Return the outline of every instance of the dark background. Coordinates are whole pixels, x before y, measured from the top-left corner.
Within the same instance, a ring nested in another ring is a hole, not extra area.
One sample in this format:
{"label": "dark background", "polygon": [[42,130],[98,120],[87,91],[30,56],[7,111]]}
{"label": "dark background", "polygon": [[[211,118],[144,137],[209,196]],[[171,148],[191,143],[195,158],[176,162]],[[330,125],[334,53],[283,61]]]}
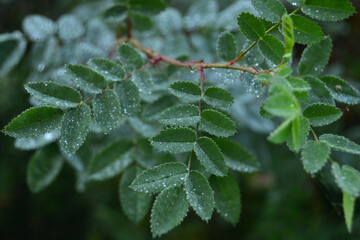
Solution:
{"label": "dark background", "polygon": [[[341,199],[339,193],[328,188],[320,177],[312,178],[305,173],[298,158],[283,146],[272,146],[269,155],[269,162],[261,173],[249,175],[243,175],[239,178],[242,195],[242,211],[240,222],[234,227],[224,221],[216,215],[207,225],[191,212],[182,225],[166,235],[163,239],[360,239],[360,212],[357,208],[353,234],[347,233],[339,203]],[[25,182],[26,165],[33,152],[23,152],[14,148],[12,138],[0,134],[0,239],[142,239],[149,238],[149,215],[137,226],[132,224],[123,214],[117,196],[118,178],[100,183],[91,183],[85,193],[77,193],[74,186],[76,180],[70,167],[66,165],[57,179],[47,190],[35,195],[30,193]],[[334,72],[360,86],[360,13],[343,22],[323,24],[324,28],[333,38],[334,47],[330,62]],[[0,33],[11,32],[21,28],[22,19],[29,14],[41,14],[55,20],[62,14],[68,12],[75,5],[82,1],[60,0],[0,0]],[[4,126],[15,116],[29,106],[28,96],[22,87],[28,71],[24,64],[20,64],[18,69],[5,78],[0,79],[0,129]],[[341,123],[330,126],[332,132],[340,132],[359,143],[360,137],[360,110],[358,106],[351,107],[339,106],[345,111]],[[245,132],[248,141],[265,142],[266,136]],[[296,54],[299,58],[302,46],[297,46]],[[360,11],[360,1],[352,1]],[[339,154],[339,160],[348,157]],[[355,206],[359,208],[359,200]]]}

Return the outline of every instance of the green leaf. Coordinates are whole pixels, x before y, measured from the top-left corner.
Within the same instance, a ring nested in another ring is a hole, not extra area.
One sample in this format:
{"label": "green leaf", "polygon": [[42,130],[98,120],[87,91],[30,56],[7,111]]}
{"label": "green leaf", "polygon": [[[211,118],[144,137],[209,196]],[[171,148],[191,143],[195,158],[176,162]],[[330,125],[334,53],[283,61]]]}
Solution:
{"label": "green leaf", "polygon": [[222,217],[226,220],[234,225],[239,221],[241,210],[241,199],[240,190],[238,184],[233,176],[229,174],[228,176],[222,177],[212,177],[210,182],[211,186],[214,191],[215,207]]}
{"label": "green leaf", "polygon": [[130,17],[132,24],[133,29],[135,29],[141,31],[145,31],[150,30],[153,26],[154,24],[151,18],[142,14],[139,14],[134,12],[130,12]]}
{"label": "green leaf", "polygon": [[160,151],[170,152],[171,153],[175,153],[188,152],[193,150],[196,140],[196,134],[193,130],[186,128],[169,128],[161,131],[158,135],[152,138],[151,143],[154,148]]}
{"label": "green leaf", "polygon": [[179,106],[171,107],[162,112],[159,117],[159,120],[162,124],[172,126],[191,126],[197,124],[200,120],[199,111],[198,107],[191,105],[187,105],[183,106]]}
{"label": "green leaf", "polygon": [[346,165],[344,165],[340,168],[339,164],[335,162],[333,163],[332,164],[332,173],[335,178],[335,181],[342,191],[348,194],[352,197],[359,197],[360,191],[360,172],[354,168],[350,166]]}
{"label": "green leaf", "polygon": [[156,193],[161,191],[169,187],[182,185],[186,176],[188,172],[187,167],[183,163],[175,162],[169,162],[171,163],[166,163],[155,167],[151,169],[144,171],[135,178],[130,187],[136,191],[148,193]]}
{"label": "green leaf", "polygon": [[314,174],[321,170],[327,161],[330,155],[330,148],[328,144],[324,142],[308,141],[304,146],[302,151],[301,154],[301,158],[305,171],[310,174]]}
{"label": "green leaf", "polygon": [[339,119],[342,115],[342,114],[341,110],[334,106],[326,104],[314,104],[307,106],[303,113],[304,117],[308,118],[309,122],[312,126],[320,126],[327,125],[334,122]]}
{"label": "green leaf", "polygon": [[10,72],[20,61],[26,49],[26,41],[21,32],[17,31],[16,31],[12,33],[0,34],[0,77],[4,76]]}
{"label": "green leaf", "polygon": [[226,61],[230,61],[236,58],[238,54],[237,44],[235,40],[235,38],[233,34],[229,32],[223,32],[219,37],[218,41],[217,42],[217,54],[219,57],[220,58]]}
{"label": "green leaf", "polygon": [[183,101],[188,102],[192,102],[199,101],[201,98],[201,91],[200,87],[196,84],[192,82],[188,81],[179,81],[171,84],[169,89],[172,94],[178,97]]}
{"label": "green leaf", "polygon": [[213,211],[214,205],[214,198],[212,190],[210,187],[209,183],[205,177],[201,173],[197,171],[192,171],[185,177],[185,184],[184,184],[187,197],[190,204],[195,211],[204,221],[208,221],[211,217]]}
{"label": "green leaf", "polygon": [[265,19],[274,23],[280,22],[283,15],[287,13],[285,8],[279,0],[251,0],[251,2],[255,9],[259,14],[261,17]]}
{"label": "green leaf", "polygon": [[244,12],[240,13],[237,19],[237,20],[240,30],[244,36],[248,39],[252,41],[256,41],[260,38],[264,37],[265,33],[265,27],[264,25],[259,18],[256,17],[252,14],[247,12]]}
{"label": "green leaf", "polygon": [[303,13],[313,18],[324,21],[340,21],[347,18],[351,16],[356,12],[354,7],[352,5],[348,0],[306,0],[305,2],[305,6],[301,9]]}
{"label": "green leaf", "polygon": [[308,82],[311,88],[311,90],[309,92],[309,104],[316,103],[323,103],[333,105],[335,104],[334,100],[329,90],[322,81],[321,82],[318,78],[310,77],[305,77],[304,79]]}
{"label": "green leaf", "polygon": [[56,24],[50,19],[46,17],[39,15],[30,15],[26,16],[22,24],[22,26],[24,33],[28,36],[30,40],[35,41],[43,41],[47,38],[55,34],[57,30]]}
{"label": "green leaf", "polygon": [[290,84],[293,90],[293,91],[306,92],[310,90],[311,90],[309,83],[304,80],[300,78],[292,77],[291,77],[286,80],[290,83]]}
{"label": "green leaf", "polygon": [[166,10],[165,9],[167,5],[163,0],[150,0],[152,1],[144,0],[129,0],[129,3],[132,11],[136,11],[140,13],[147,14],[156,14],[164,10]]}
{"label": "green leaf", "polygon": [[309,122],[307,119],[300,115],[297,115],[292,122],[292,134],[290,138],[288,139],[288,143],[289,147],[295,151],[296,153],[299,152],[299,151],[306,141],[309,131],[310,127]]}
{"label": "green leaf", "polygon": [[138,51],[131,46],[127,44],[122,44],[117,48],[117,52],[122,62],[123,62],[128,65],[136,67],[137,69],[141,68],[143,64],[143,60],[141,56]]}
{"label": "green leaf", "polygon": [[351,232],[352,228],[353,217],[355,205],[356,198],[353,197],[344,192],[343,193],[343,208],[345,219],[346,225],[349,233]]}
{"label": "green leaf", "polygon": [[326,85],[330,92],[332,96],[336,101],[348,104],[359,104],[360,102],[360,95],[359,91],[349,84],[343,80],[337,77],[331,76],[326,76],[319,79]]}
{"label": "green leaf", "polygon": [[160,236],[168,232],[174,228],[179,225],[186,215],[188,211],[188,202],[186,198],[186,193],[182,187],[170,187],[161,192],[157,197],[155,201],[152,209],[150,222],[151,224],[151,229],[153,237]]}
{"label": "green leaf", "polygon": [[68,86],[59,84],[55,82],[33,82],[25,85],[25,89],[33,96],[38,99],[42,102],[52,105],[56,107],[64,108],[68,108],[77,107],[81,100],[81,96],[79,92],[72,88]]}
{"label": "green leaf", "polygon": [[136,223],[139,223],[146,215],[151,206],[152,197],[150,195],[140,192],[136,192],[129,187],[132,182],[141,171],[141,168],[137,166],[131,166],[125,170],[121,178],[119,185],[119,197],[123,211],[127,216],[131,220]]}
{"label": "green leaf", "polygon": [[282,68],[278,71],[277,76],[285,78],[289,77],[292,74],[293,70],[289,67],[284,67]]}
{"label": "green leaf", "polygon": [[93,58],[88,61],[88,66],[93,70],[101,75],[108,81],[122,81],[125,76],[125,72],[124,68],[120,65],[114,62],[107,59],[97,58]]}
{"label": "green leaf", "polygon": [[321,27],[316,24],[316,23],[312,21],[307,18],[300,15],[292,15],[291,18],[293,22],[294,32],[294,37],[296,42],[303,44],[313,44],[317,43],[323,39],[324,34],[322,31]]}
{"label": "green leaf", "polygon": [[225,163],[224,156],[219,148],[213,140],[207,137],[200,137],[196,143],[194,150],[198,159],[201,163],[206,169],[206,170],[215,175],[220,176],[224,176],[226,175],[228,170]]}
{"label": "green leaf", "polygon": [[42,135],[56,129],[60,126],[62,120],[62,116],[64,113],[61,109],[52,107],[44,106],[39,107],[30,108],[19,115],[10,122],[2,131],[6,134],[13,137],[18,138],[30,137]]}
{"label": "green leaf", "polygon": [[201,119],[199,127],[202,130],[219,137],[228,137],[233,135],[237,132],[235,122],[229,118],[225,115],[217,111],[209,109],[202,111],[201,115]]}
{"label": "green leaf", "polygon": [[112,90],[107,90],[101,94],[96,96],[93,101],[93,113],[94,119],[96,123],[100,128],[105,133],[109,132],[119,125],[121,117],[121,112],[119,99],[116,93]]}
{"label": "green leaf", "polygon": [[288,15],[287,14],[282,17],[282,27],[284,36],[285,50],[285,55],[283,56],[284,60],[289,61],[290,61],[292,55],[292,51],[295,43],[294,36],[294,30],[292,18]]}
{"label": "green leaf", "polygon": [[139,94],[139,90],[135,84],[131,81],[130,80],[126,80],[124,81],[115,83],[114,86],[114,90],[117,94],[119,98],[121,113],[127,116],[132,116],[137,115],[137,114],[140,110],[140,102],[141,102]]}
{"label": "green leaf", "polygon": [[62,150],[66,153],[75,153],[80,147],[84,142],[87,136],[89,129],[91,118],[91,110],[89,106],[85,104],[80,105],[82,106],[68,110],[64,115],[61,128],[61,137],[59,142]]}
{"label": "green leaf", "polygon": [[123,21],[128,17],[128,13],[127,8],[125,4],[117,4],[105,10],[102,16],[106,22],[115,23],[119,23]]}
{"label": "green leaf", "polygon": [[56,140],[60,137],[60,133],[59,128],[55,130],[38,136],[25,138],[17,138],[15,141],[15,145],[14,143],[15,148],[23,150],[32,150],[40,148]]}
{"label": "green leaf", "polygon": [[285,51],[284,45],[280,42],[280,40],[275,37],[271,35],[265,35],[258,44],[259,49],[264,56],[271,61],[276,64],[280,64],[283,58]]}
{"label": "green leaf", "polygon": [[234,98],[230,92],[224,89],[216,87],[210,87],[205,90],[204,97],[203,96],[204,101],[216,107],[230,107],[233,103],[234,102]]}
{"label": "green leaf", "polygon": [[100,151],[91,161],[88,168],[89,179],[94,180],[105,180],[113,177],[117,175],[130,164],[134,160],[130,156],[129,151],[131,150],[132,144],[130,140],[125,139],[121,139]]}
{"label": "green leaf", "polygon": [[132,74],[132,80],[138,88],[141,94],[142,93],[147,94],[151,94],[153,89],[153,84],[151,74],[146,71],[138,71]]}
{"label": "green leaf", "polygon": [[332,50],[332,42],[331,38],[328,36],[316,44],[310,45],[305,49],[302,55],[300,62],[298,66],[298,74],[303,76],[304,75],[312,75],[316,76],[318,75],[323,71],[329,60],[330,55]]}
{"label": "green leaf", "polygon": [[52,147],[47,147],[39,150],[35,152],[35,153],[31,158],[28,164],[27,169],[26,176],[27,180],[27,184],[31,192],[36,193],[40,192],[52,183],[55,179],[59,173],[62,168],[63,164],[63,158],[56,153],[56,149]]}
{"label": "green leaf", "polygon": [[281,93],[270,96],[266,101],[265,101],[263,106],[264,110],[265,110],[271,114],[278,116],[287,117],[293,116],[299,112],[296,105],[293,100],[289,95]]}
{"label": "green leaf", "polygon": [[272,132],[268,138],[269,141],[276,144],[280,144],[286,141],[291,133],[293,117],[289,117],[291,118],[286,119],[283,123]]}
{"label": "green leaf", "polygon": [[225,156],[226,163],[228,167],[234,170],[241,172],[246,172],[250,173],[258,171],[260,168],[260,164],[256,158],[249,152],[247,150],[237,143],[226,139],[217,138],[215,141]]}
{"label": "green leaf", "polygon": [[83,66],[79,65],[73,65],[69,64],[66,68],[66,71],[71,79],[75,82],[77,86],[83,90],[89,93],[94,94],[101,93],[103,89],[107,88],[107,83],[104,77],[92,70]]}
{"label": "green leaf", "polygon": [[333,150],[345,152],[353,154],[360,155],[360,146],[357,144],[353,142],[342,136],[335,135],[331,134],[325,134],[321,136],[320,137],[319,139],[328,143]]}
{"label": "green leaf", "polygon": [[80,38],[81,37],[85,34],[86,30],[84,25],[81,19],[78,17],[74,15],[70,14],[64,14],[59,18],[57,22],[58,28],[58,35],[60,39],[64,42],[70,42]]}

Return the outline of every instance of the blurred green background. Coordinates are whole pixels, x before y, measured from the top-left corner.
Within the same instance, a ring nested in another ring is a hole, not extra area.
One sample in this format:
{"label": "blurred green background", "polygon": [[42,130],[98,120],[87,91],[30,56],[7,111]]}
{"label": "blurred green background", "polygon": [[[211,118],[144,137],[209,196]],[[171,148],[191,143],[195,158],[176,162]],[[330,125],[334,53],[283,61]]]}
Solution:
{"label": "blurred green background", "polygon": [[[357,200],[353,231],[349,236],[346,229],[342,214],[340,193],[327,176],[329,169],[325,169],[321,174],[313,178],[305,173],[298,158],[284,146],[275,146],[266,142],[266,135],[253,132],[248,129],[243,129],[238,140],[251,148],[257,144],[257,154],[263,166],[260,173],[238,175],[242,196],[242,211],[240,221],[235,227],[223,221],[217,214],[206,224],[191,212],[180,226],[161,239],[247,239],[251,240],[260,239],[360,239],[360,219],[359,202]],[[123,215],[118,199],[118,178],[103,182],[90,184],[84,193],[78,193],[75,188],[75,177],[72,169],[67,164],[54,183],[44,191],[35,195],[31,194],[27,188],[25,175],[27,162],[33,153],[17,150],[13,146],[15,140],[0,133],[0,239],[151,239],[148,215],[139,225],[135,225]],[[332,36],[334,47],[327,72],[337,74],[360,87],[360,13],[343,22],[322,24],[326,32]],[[55,20],[62,14],[68,12],[75,6],[86,1],[58,0],[0,0],[0,33],[11,32],[21,28],[22,19],[29,14],[41,14]],[[28,96],[23,87],[26,78],[30,71],[26,63],[22,62],[18,67],[7,76],[0,79],[0,128],[4,126],[15,116],[30,106]],[[360,139],[360,107],[339,106],[345,112],[341,121],[326,128],[316,129],[319,133],[329,131],[342,134],[359,143]],[[333,157],[340,162],[352,162],[356,168],[360,170],[360,159],[343,153]],[[170,5],[184,9],[190,1],[170,1]],[[299,57],[304,47],[298,45],[294,56]],[[220,8],[225,8],[230,0],[219,1]],[[354,0],[353,3],[360,12],[360,2]]]}

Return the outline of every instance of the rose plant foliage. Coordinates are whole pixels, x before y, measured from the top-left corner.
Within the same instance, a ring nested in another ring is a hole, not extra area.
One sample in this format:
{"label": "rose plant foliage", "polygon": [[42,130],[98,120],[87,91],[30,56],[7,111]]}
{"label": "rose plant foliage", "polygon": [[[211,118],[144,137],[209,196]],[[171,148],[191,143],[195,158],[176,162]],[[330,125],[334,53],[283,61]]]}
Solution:
{"label": "rose plant foliage", "polygon": [[[30,95],[31,107],[20,114],[1,130],[5,134],[15,138],[15,147],[24,150],[36,150],[29,162],[27,170],[27,183],[30,190],[35,193],[42,191],[54,181],[65,163],[71,165],[77,176],[76,188],[80,192],[85,191],[87,182],[105,180],[119,176],[119,198],[124,212],[132,222],[138,223],[150,212],[150,228],[154,237],[165,234],[181,223],[189,211],[193,211],[207,223],[216,210],[226,221],[234,225],[239,221],[242,206],[239,186],[234,173],[252,173],[260,170],[260,163],[254,155],[231,137],[241,133],[236,115],[243,94],[251,97],[263,122],[279,123],[267,138],[273,144],[284,144],[300,158],[306,172],[314,176],[327,164],[331,165],[333,179],[343,193],[343,207],[347,228],[351,231],[355,201],[360,193],[360,171],[349,165],[340,165],[330,154],[337,151],[360,155],[360,146],[345,137],[328,133],[317,136],[316,127],[328,125],[340,119],[342,114],[336,103],[351,105],[360,103],[359,91],[340,77],[322,75],[333,48],[331,37],[317,24],[321,21],[341,21],[353,15],[356,10],[348,0],[289,0],[288,9],[278,0],[237,1],[220,13],[217,0],[196,0],[183,17],[178,9],[168,7],[165,0],[116,0],[101,2],[96,9],[78,8],[54,21],[41,15],[30,15],[23,20],[23,32],[4,33],[0,35],[0,75],[4,76],[16,67],[28,48],[33,71],[24,87]],[[296,43],[306,45],[299,62],[293,61],[293,48]],[[198,51],[190,52],[190,44],[195,45]],[[235,15],[232,9],[240,9]]]}

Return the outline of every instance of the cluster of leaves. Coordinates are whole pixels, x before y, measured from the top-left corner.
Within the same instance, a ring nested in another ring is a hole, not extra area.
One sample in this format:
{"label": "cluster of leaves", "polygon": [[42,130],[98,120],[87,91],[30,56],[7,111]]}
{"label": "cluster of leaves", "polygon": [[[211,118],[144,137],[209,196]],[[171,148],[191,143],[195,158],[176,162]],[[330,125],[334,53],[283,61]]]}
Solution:
{"label": "cluster of leaves", "polygon": [[[84,192],[86,183],[92,181],[102,181],[122,174],[119,184],[119,198],[125,214],[136,223],[144,218],[151,207],[153,194],[158,194],[151,210],[151,229],[155,237],[168,232],[180,223],[186,215],[190,206],[203,220],[209,221],[215,208],[224,219],[235,225],[239,219],[241,210],[240,190],[233,171],[250,173],[259,170],[260,164],[250,152],[236,142],[226,139],[237,132],[236,124],[227,110],[235,101],[230,91],[205,81],[204,70],[206,63],[197,69],[201,74],[199,81],[176,81],[176,72],[181,70],[171,65],[160,66],[160,71],[144,60],[143,55],[130,44],[126,43],[116,47],[114,35],[109,33],[110,44],[103,46],[91,45],[89,54],[83,45],[99,42],[94,33],[88,37],[91,27],[110,30],[105,24],[93,23],[86,34],[81,21],[71,14],[60,18],[56,24],[43,16],[30,16],[24,20],[24,33],[35,43],[32,47],[34,68],[38,72],[48,71],[41,81],[25,83],[25,88],[31,95],[35,106],[23,112],[9,123],[2,132],[16,138],[16,146],[25,150],[38,149],[28,164],[27,182],[31,191],[40,192],[54,180],[61,169],[65,159],[78,173],[77,189]],[[268,95],[260,108],[260,115],[267,120],[278,116],[284,120],[268,137],[269,142],[277,144],[286,142],[290,150],[300,153],[305,172],[316,175],[330,159],[334,180],[343,192],[343,200],[346,223],[350,232],[355,199],[360,195],[360,172],[349,165],[341,166],[330,158],[331,150],[360,155],[360,146],[341,136],[325,133],[318,138],[312,128],[330,124],[341,118],[342,112],[334,103],[356,104],[360,102],[360,92],[344,80],[334,76],[319,76],[323,71],[331,54],[332,44],[330,36],[324,36],[321,27],[305,16],[324,21],[340,21],[352,15],[355,8],[346,0],[289,0],[297,9],[289,14],[279,0],[251,0],[257,13],[241,12],[236,19],[243,38],[251,44],[239,53],[236,35],[238,31],[221,33],[217,43],[218,58],[230,63],[221,65],[226,68],[238,61],[249,65],[256,64],[265,70],[252,80],[268,87]],[[166,10],[166,3],[161,0],[117,0],[102,13],[103,20],[117,29],[127,28],[128,38],[132,27],[140,31],[152,29],[154,15]],[[10,72],[20,60],[25,51],[27,41],[19,31],[11,34],[0,35],[0,76]],[[295,75],[291,67],[294,42],[308,45],[302,55]],[[93,156],[92,149],[101,136],[105,138],[105,148],[102,144]],[[50,81],[52,73],[64,64],[63,75]],[[58,59],[52,59],[57,48],[64,52]],[[58,139],[59,152],[52,143]],[[197,8],[204,6],[204,1],[199,1]],[[308,140],[311,131],[315,140]],[[306,16],[297,14],[301,10]]]}

